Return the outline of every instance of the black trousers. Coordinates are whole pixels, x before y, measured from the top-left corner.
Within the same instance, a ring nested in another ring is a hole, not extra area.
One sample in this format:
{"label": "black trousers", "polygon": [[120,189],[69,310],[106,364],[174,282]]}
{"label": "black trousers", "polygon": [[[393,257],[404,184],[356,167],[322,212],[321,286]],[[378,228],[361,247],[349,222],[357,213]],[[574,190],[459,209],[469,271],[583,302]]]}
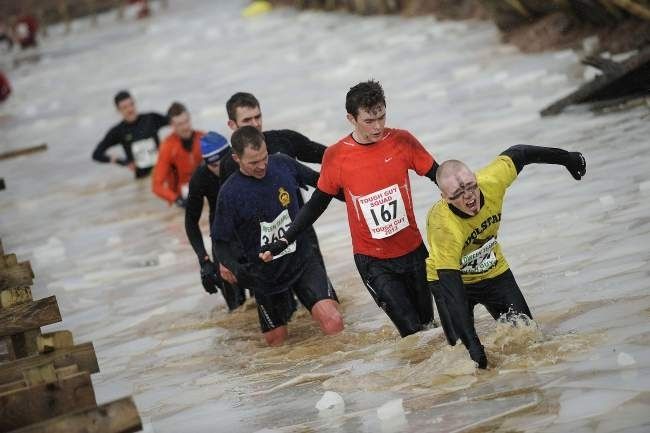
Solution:
{"label": "black trousers", "polygon": [[512,273],[509,269],[496,277],[471,284],[464,284],[465,290],[459,293],[446,293],[438,281],[429,282],[429,287],[434,297],[444,331],[450,344],[455,345],[459,337],[469,349],[479,342],[474,327],[474,307],[478,304],[484,305],[488,311],[495,320],[503,316],[507,319],[517,315],[523,314],[532,319],[532,314]]}
{"label": "black trousers", "polygon": [[418,332],[434,322],[433,303],[431,291],[427,288],[425,262],[428,252],[422,243],[417,249],[410,253],[400,257],[389,259],[381,259],[359,254],[354,255],[356,265],[363,281],[378,306],[384,310],[396,327],[402,337]]}

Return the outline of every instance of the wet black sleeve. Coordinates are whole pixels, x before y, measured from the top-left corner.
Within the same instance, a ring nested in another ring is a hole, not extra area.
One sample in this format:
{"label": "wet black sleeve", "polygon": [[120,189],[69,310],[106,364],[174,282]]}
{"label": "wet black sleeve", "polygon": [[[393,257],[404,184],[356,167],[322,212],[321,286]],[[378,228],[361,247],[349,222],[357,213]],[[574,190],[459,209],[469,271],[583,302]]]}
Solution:
{"label": "wet black sleeve", "polygon": [[303,185],[308,185],[314,187],[316,187],[319,176],[319,173],[312,169],[298,162],[287,157],[288,160],[295,165],[298,175],[299,179]]}
{"label": "wet black sleeve", "polygon": [[528,164],[535,163],[555,164],[565,166],[575,179],[579,180],[586,172],[586,163],[583,155],[579,152],[569,152],[563,149],[529,145],[519,144],[509,148],[500,154],[510,157],[513,162],[518,173],[520,173],[524,166]]}
{"label": "wet black sleeve", "polygon": [[436,173],[439,166],[439,164],[434,160],[433,164],[431,168],[424,176],[428,178],[433,181],[437,185],[436,177]]}
{"label": "wet black sleeve", "polygon": [[115,128],[110,129],[106,135],[102,140],[96,147],[92,155],[92,159],[98,162],[105,163],[110,163],[110,157],[106,155],[106,151],[111,147],[121,143],[116,127]]}
{"label": "wet black sleeve", "polygon": [[169,119],[168,117],[158,113],[152,111],[151,115],[153,116],[155,125],[157,130],[169,124]]}
{"label": "wet black sleeve", "polygon": [[208,255],[206,251],[199,225],[199,221],[201,216],[204,202],[200,184],[197,175],[198,170],[192,177],[189,184],[189,190],[185,212],[185,226],[186,234],[190,243],[198,258],[200,264],[202,264],[205,257]]}
{"label": "wet black sleeve", "polygon": [[322,214],[327,208],[333,197],[317,188],[316,188],[311,197],[299,211],[290,227],[285,234],[285,238],[288,242],[290,244],[295,241],[299,234],[312,225]]}
{"label": "wet black sleeve", "polygon": [[459,337],[468,350],[472,359],[478,363],[481,368],[485,368],[487,363],[483,347],[477,335],[469,308],[466,292],[459,270],[437,270],[439,282],[430,282],[429,286],[433,294],[438,309],[441,322],[449,343],[454,346]]}
{"label": "wet black sleeve", "polygon": [[291,143],[293,154],[299,161],[310,163],[321,163],[326,147],[322,144],[312,141],[305,136],[295,131],[289,130],[282,130]]}
{"label": "wet black sleeve", "polygon": [[238,249],[228,241],[221,240],[217,240],[213,237],[212,239],[214,252],[216,256],[214,259],[215,263],[218,262],[227,268],[237,276],[242,270],[242,265],[238,261]]}

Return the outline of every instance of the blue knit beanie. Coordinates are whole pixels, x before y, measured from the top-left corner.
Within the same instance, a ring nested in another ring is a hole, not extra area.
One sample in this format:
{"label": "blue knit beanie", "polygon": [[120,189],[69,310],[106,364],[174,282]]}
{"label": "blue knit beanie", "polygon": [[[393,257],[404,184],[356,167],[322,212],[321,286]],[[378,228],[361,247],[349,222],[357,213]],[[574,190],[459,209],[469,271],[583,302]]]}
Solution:
{"label": "blue knit beanie", "polygon": [[230,146],[226,138],[219,133],[210,131],[200,139],[202,155],[207,164],[218,162],[230,152]]}

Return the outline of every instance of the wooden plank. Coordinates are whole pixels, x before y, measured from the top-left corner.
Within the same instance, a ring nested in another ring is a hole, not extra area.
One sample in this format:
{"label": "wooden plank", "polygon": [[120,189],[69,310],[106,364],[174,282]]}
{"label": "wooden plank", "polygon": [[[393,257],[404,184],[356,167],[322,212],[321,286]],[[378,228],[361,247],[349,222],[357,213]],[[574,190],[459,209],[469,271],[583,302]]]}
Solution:
{"label": "wooden plank", "polygon": [[18,380],[20,381],[16,381],[5,384],[0,384],[0,394],[19,389],[27,387],[24,380]]}
{"label": "wooden plank", "polygon": [[22,358],[38,354],[39,352],[37,343],[37,339],[41,336],[40,329],[36,328],[19,333],[11,336],[15,359]]}
{"label": "wooden plank", "polygon": [[0,160],[3,160],[17,157],[34,153],[41,152],[47,150],[47,143],[42,143],[42,144],[19,149],[17,149],[6,152],[0,154]]}
{"label": "wooden plank", "polygon": [[33,298],[30,287],[18,287],[0,291],[0,308],[8,308],[17,305],[33,301]]}
{"label": "wooden plank", "polygon": [[61,317],[55,296],[50,297],[24,304],[20,304],[6,309],[0,309],[0,336],[17,334],[23,332],[61,321]]}
{"label": "wooden plank", "polygon": [[17,430],[12,433],[129,433],[141,431],[142,423],[132,397],[126,397],[97,407],[64,415]]}
{"label": "wooden plank", "polygon": [[16,359],[14,350],[13,349],[13,344],[10,336],[4,336],[0,338],[0,363],[12,361]]}
{"label": "wooden plank", "polygon": [[77,365],[74,364],[57,369],[52,362],[48,364],[43,365],[27,370],[23,371],[23,382],[28,388],[40,384],[44,384],[56,382],[65,378],[79,373],[79,369]]}
{"label": "wooden plank", "polygon": [[6,383],[23,379],[23,371],[42,365],[50,363],[54,363],[56,368],[60,368],[71,365],[76,364],[81,371],[87,371],[90,373],[98,373],[99,368],[92,342],[88,342],[68,348],[58,349],[49,353],[36,356],[32,356],[5,363],[0,363],[0,383]]}
{"label": "wooden plank", "polygon": [[18,287],[30,286],[33,282],[34,275],[29,262],[24,262],[16,265],[0,269],[0,290]]}
{"label": "wooden plank", "polygon": [[37,338],[37,349],[39,353],[48,353],[53,351],[57,349],[70,347],[74,346],[73,339],[71,332],[66,330],[43,334]]}
{"label": "wooden plank", "polygon": [[0,395],[0,433],[30,425],[37,422],[46,420],[72,411],[91,408],[96,406],[96,401],[89,373],[84,371],[61,379],[52,383],[42,383],[29,387],[8,392]]}
{"label": "wooden plank", "polygon": [[0,268],[4,268],[14,266],[18,264],[17,258],[15,254],[9,254],[7,255],[3,255],[2,258],[3,258],[0,262]]}

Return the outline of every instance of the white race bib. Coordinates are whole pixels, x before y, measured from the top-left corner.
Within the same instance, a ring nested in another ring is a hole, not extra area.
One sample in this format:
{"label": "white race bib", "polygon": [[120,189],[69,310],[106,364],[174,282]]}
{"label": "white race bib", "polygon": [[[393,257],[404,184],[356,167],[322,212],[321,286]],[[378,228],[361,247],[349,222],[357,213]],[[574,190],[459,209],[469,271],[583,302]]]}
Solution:
{"label": "white race bib", "polygon": [[397,184],[364,196],[362,196],[357,199],[371,234],[372,238],[377,239],[385,238],[393,235],[405,228],[409,226],[409,222],[401,192]]}
{"label": "white race bib", "polygon": [[[291,223],[291,219],[288,211],[286,208],[273,222],[260,222],[260,232],[261,236],[260,245],[263,246],[278,240],[284,236]],[[294,241],[281,253],[273,257],[273,260],[296,251],[296,244]]]}
{"label": "white race bib", "polygon": [[131,149],[136,167],[143,169],[153,167],[157,160],[158,152],[155,141],[151,138],[135,141],[131,144]]}
{"label": "white race bib", "polygon": [[492,237],[482,246],[478,249],[462,257],[461,262],[461,273],[468,274],[476,274],[483,273],[497,265],[497,261],[496,256],[494,251],[497,241],[495,237]]}

